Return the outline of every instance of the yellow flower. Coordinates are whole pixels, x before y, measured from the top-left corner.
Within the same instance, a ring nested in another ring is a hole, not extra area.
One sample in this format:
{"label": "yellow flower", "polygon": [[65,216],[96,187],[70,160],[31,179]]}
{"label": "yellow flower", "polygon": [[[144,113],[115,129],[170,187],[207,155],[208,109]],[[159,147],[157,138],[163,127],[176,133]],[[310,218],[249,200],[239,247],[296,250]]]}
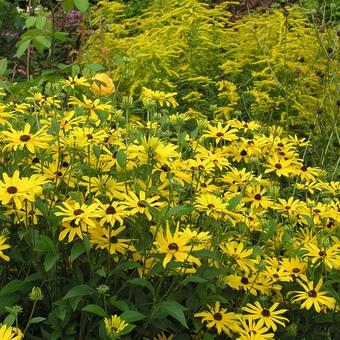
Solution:
{"label": "yellow flower", "polygon": [[218,334],[224,333],[231,337],[233,332],[236,332],[238,329],[239,323],[237,314],[231,312],[227,313],[226,309],[220,307],[220,302],[216,301],[214,306],[208,305],[208,311],[199,312],[194,314],[194,316],[202,318],[202,321],[207,323],[207,328],[209,329],[215,327]]}
{"label": "yellow flower", "polygon": [[[11,246],[8,244],[6,244],[6,240],[7,241],[5,236],[1,235],[0,238],[0,258],[4,259],[5,261],[9,261],[9,257],[3,253],[3,250],[9,249]],[[1,336],[0,338],[1,340]]]}
{"label": "yellow flower", "polygon": [[23,339],[23,335],[20,329],[18,329],[18,328],[0,324],[0,339],[3,340],[19,340]]}
{"label": "yellow flower", "polygon": [[117,338],[120,334],[128,325],[126,322],[116,315],[111,315],[111,317],[109,318],[105,318],[104,321],[105,329],[108,336],[112,339],[113,339]]}
{"label": "yellow flower", "polygon": [[298,302],[303,301],[302,306],[301,304],[301,309],[305,309],[309,310],[313,306],[319,314],[322,308],[327,308],[333,310],[336,304],[336,300],[332,297],[327,296],[327,291],[320,291],[324,282],[321,278],[318,283],[314,288],[314,283],[305,279],[305,282],[298,280],[296,281],[303,287],[304,291],[294,291],[290,293],[296,293],[296,296],[291,299],[292,302]]}
{"label": "yellow flower", "polygon": [[126,200],[121,203],[132,210],[128,212],[133,215],[139,213],[146,215],[146,216],[150,221],[152,220],[152,216],[150,212],[149,207],[153,207],[155,208],[160,207],[164,205],[163,202],[157,202],[160,197],[158,196],[154,196],[150,198],[146,198],[146,194],[144,191],[140,191],[138,195],[138,196],[133,192],[131,192],[123,198]]}
{"label": "yellow flower", "polygon": [[39,175],[33,175],[29,178],[26,177],[20,178],[20,174],[18,170],[16,170],[11,178],[5,173],[3,173],[3,181],[0,181],[0,200],[3,204],[7,204],[12,201],[13,201],[17,209],[22,209],[23,203],[26,199],[34,203],[36,195],[40,195],[42,192],[42,186],[45,182],[45,178]]}
{"label": "yellow flower", "polygon": [[94,203],[87,205],[84,203],[80,203],[73,201],[63,202],[63,206],[56,207],[60,210],[55,213],[56,216],[63,216],[62,222],[69,222],[73,221],[72,223],[77,226],[81,223],[83,228],[88,227],[95,227],[96,225],[94,221],[95,218],[98,217],[97,206],[98,208],[98,203]]}
{"label": "yellow flower", "polygon": [[260,327],[264,325],[269,329],[272,328],[274,332],[277,330],[276,322],[277,323],[285,327],[285,321],[288,321],[288,319],[280,315],[288,311],[285,309],[277,310],[279,303],[275,303],[269,308],[263,308],[260,303],[256,300],[255,305],[249,303],[241,309],[251,314],[245,316],[253,320],[258,320],[258,324]]}
{"label": "yellow flower", "polygon": [[239,131],[238,130],[234,128],[233,129],[229,129],[229,125],[224,126],[219,122],[218,121],[217,126],[217,127],[210,125],[208,126],[208,130],[204,135],[203,133],[202,138],[206,139],[207,138],[211,138],[215,139],[217,144],[222,140],[229,141],[233,141],[238,139],[238,138],[235,133]]}
{"label": "yellow flower", "polygon": [[309,252],[303,256],[307,256],[312,258],[312,263],[315,264],[319,259],[320,261],[317,265],[321,262],[325,264],[330,270],[334,267],[339,267],[340,259],[340,250],[339,245],[335,244],[327,248],[320,248],[316,245],[312,243],[308,243],[304,245],[304,249],[308,251]]}
{"label": "yellow flower", "polygon": [[131,239],[119,238],[116,236],[121,233],[126,227],[122,226],[115,229],[107,228],[99,226],[90,231],[90,238],[91,244],[95,244],[97,249],[105,249],[112,255],[120,254],[124,254],[128,251],[135,251],[134,245],[130,245]]}
{"label": "yellow flower", "polygon": [[35,148],[40,149],[47,149],[49,146],[49,141],[51,140],[51,136],[46,133],[47,127],[43,127],[35,133],[30,133],[31,127],[29,123],[26,123],[24,129],[17,131],[11,127],[9,131],[3,131],[2,133],[5,137],[6,144],[3,150],[7,149],[16,151],[17,149],[21,150],[25,148],[30,152],[34,154],[36,152]]}
{"label": "yellow flower", "polygon": [[163,108],[164,104],[169,107],[169,106],[173,106],[174,108],[178,106],[178,104],[174,97],[177,93],[166,93],[162,91],[156,91],[143,87],[142,90],[141,99],[146,106],[151,105],[152,105],[157,102]]}
{"label": "yellow flower", "polygon": [[82,77],[77,76],[73,77],[69,76],[68,79],[60,81],[61,84],[63,84],[63,88],[69,88],[73,89],[77,86],[82,86],[89,87],[90,85],[85,77],[80,76]]}
{"label": "yellow flower", "polygon": [[205,214],[214,218],[217,219],[221,217],[224,212],[225,214],[227,210],[226,205],[221,198],[209,193],[205,193],[196,198],[195,208],[200,212],[206,213]]}
{"label": "yellow flower", "polygon": [[256,262],[256,260],[248,258],[252,256],[253,250],[254,249],[244,249],[244,246],[242,242],[239,243],[235,241],[229,241],[228,239],[228,241],[221,245],[220,244],[220,249],[226,254],[230,256],[237,264],[240,268],[246,272],[250,272],[248,271],[253,268]]}
{"label": "yellow flower", "polygon": [[166,267],[169,262],[174,258],[178,261],[181,262],[195,263],[196,265],[200,266],[201,264],[200,260],[190,254],[192,251],[192,246],[188,244],[190,240],[185,233],[180,234],[177,227],[173,235],[171,232],[168,224],[164,235],[162,228],[157,232],[156,237],[155,244],[158,252],[165,254],[165,257],[163,261],[163,266]]}
{"label": "yellow flower", "polygon": [[266,327],[262,325],[264,324],[259,322],[257,324],[253,319],[244,317],[245,316],[241,316],[240,318],[241,324],[241,328],[240,326],[238,332],[241,336],[236,339],[243,340],[260,340],[273,339],[274,337],[274,333],[266,333],[270,330]]}
{"label": "yellow flower", "polygon": [[102,96],[107,96],[111,94],[115,91],[115,86],[113,83],[112,79],[105,73],[97,73],[92,79],[93,83],[91,87],[91,90],[96,94]]}

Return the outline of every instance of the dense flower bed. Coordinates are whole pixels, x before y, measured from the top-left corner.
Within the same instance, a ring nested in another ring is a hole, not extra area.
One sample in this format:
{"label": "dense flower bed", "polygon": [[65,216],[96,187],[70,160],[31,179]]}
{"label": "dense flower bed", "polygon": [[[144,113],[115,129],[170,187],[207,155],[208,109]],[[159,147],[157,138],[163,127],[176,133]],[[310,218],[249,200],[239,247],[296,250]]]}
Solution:
{"label": "dense flower bed", "polygon": [[28,93],[2,95],[0,107],[0,131],[1,168],[0,193],[2,230],[0,240],[1,274],[0,313],[13,328],[3,325],[0,332],[8,332],[8,339],[21,339],[21,331],[31,338],[99,338],[178,339],[205,339],[233,337],[243,339],[293,338],[299,334],[307,337],[313,333],[335,335],[339,300],[338,292],[340,260],[338,183],[324,170],[306,163],[305,156],[311,146],[309,141],[286,132],[280,126],[267,126],[257,121],[219,118],[209,119],[195,111],[180,113],[176,95],[143,87],[139,97],[124,97],[117,102],[115,85],[107,74],[92,75],[85,69],[86,77],[77,75],[45,85],[44,92],[31,88]]}

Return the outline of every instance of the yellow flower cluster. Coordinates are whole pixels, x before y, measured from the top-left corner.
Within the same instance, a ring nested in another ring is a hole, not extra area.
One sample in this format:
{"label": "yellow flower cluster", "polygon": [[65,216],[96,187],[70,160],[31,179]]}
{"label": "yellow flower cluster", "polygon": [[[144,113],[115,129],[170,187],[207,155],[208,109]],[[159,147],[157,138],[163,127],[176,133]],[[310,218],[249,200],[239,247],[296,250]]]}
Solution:
{"label": "yellow flower cluster", "polygon": [[[216,329],[217,333],[247,339],[252,334],[272,339],[279,326],[285,326],[290,309],[313,309],[316,313],[339,310],[331,290],[326,289],[333,284],[328,278],[340,269],[339,210],[339,181],[327,181],[326,172],[312,163],[306,152],[310,146],[310,142],[287,133],[281,128],[263,125],[257,121],[249,120],[191,117],[183,125],[156,106],[151,107],[144,99],[148,97],[171,110],[176,107],[174,94],[143,90],[136,100],[118,110],[116,105],[84,84],[91,81],[85,78],[73,88],[71,97],[66,79],[53,85],[58,94],[48,100],[45,94],[36,92],[16,103],[3,101],[0,128],[0,155],[2,171],[0,182],[1,209],[6,218],[2,223],[10,230],[9,235],[0,237],[0,257],[6,261],[10,259],[2,252],[15,244],[11,240],[19,229],[49,234],[53,230],[60,254],[67,264],[71,244],[83,241],[90,262],[92,253],[100,259],[100,271],[109,276],[112,266],[126,265],[129,278],[150,280],[169,279],[173,283],[166,289],[181,288],[183,278],[209,281],[201,277],[212,271],[211,284],[222,294],[232,291],[235,297],[228,301],[213,297],[206,311],[197,311],[197,315],[209,329]],[[115,315],[104,320],[106,331],[111,336],[124,331],[128,324]],[[130,118],[131,110],[136,115],[146,109],[154,112],[149,122]],[[72,272],[71,267],[64,270]]]}

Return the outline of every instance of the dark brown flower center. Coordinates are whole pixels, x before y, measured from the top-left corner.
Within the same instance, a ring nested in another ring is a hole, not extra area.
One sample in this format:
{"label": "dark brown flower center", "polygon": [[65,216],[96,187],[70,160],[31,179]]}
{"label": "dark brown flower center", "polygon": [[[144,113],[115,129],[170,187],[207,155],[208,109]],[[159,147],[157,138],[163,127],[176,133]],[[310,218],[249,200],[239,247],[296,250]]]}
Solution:
{"label": "dark brown flower center", "polygon": [[244,277],[242,277],[241,282],[243,284],[248,284],[249,282],[248,278]]}
{"label": "dark brown flower center", "polygon": [[118,242],[118,240],[116,236],[111,236],[110,241],[110,243],[114,244]]}
{"label": "dark brown flower center", "polygon": [[225,134],[223,132],[219,132],[217,133],[216,134],[217,137],[221,137]]}
{"label": "dark brown flower center", "polygon": [[213,317],[216,321],[221,321],[222,319],[222,314],[218,312],[214,314]]}
{"label": "dark brown flower center", "polygon": [[147,206],[147,202],[142,200],[143,201],[139,201],[137,205],[142,208],[148,207]]}
{"label": "dark brown flower center", "polygon": [[282,165],[280,163],[276,163],[275,166],[276,169],[282,169]]}
{"label": "dark brown flower center", "polygon": [[7,189],[7,191],[9,194],[13,194],[17,193],[18,189],[17,188],[13,186],[9,186]]}
{"label": "dark brown flower center", "polygon": [[75,216],[81,215],[81,214],[85,212],[81,209],[75,209],[77,210],[73,210],[75,211],[73,212]]}
{"label": "dark brown flower center", "polygon": [[21,135],[20,137],[20,141],[25,142],[29,141],[31,138],[29,135]]}
{"label": "dark brown flower center", "polygon": [[214,204],[211,203],[206,206],[210,209],[211,209],[215,207]]}
{"label": "dark brown flower center", "polygon": [[92,134],[87,134],[87,139],[90,140],[94,138]]}
{"label": "dark brown flower center", "polygon": [[302,166],[300,169],[301,171],[306,172],[307,170],[307,166]]}
{"label": "dark brown flower center", "polygon": [[246,150],[242,150],[240,153],[241,156],[246,156],[247,155],[247,151]]}
{"label": "dark brown flower center", "polygon": [[298,268],[293,268],[292,271],[294,273],[299,273],[300,271],[300,269]]}
{"label": "dark brown flower center", "polygon": [[177,243],[173,242],[169,244],[168,247],[168,248],[171,252],[178,251],[179,248]]}
{"label": "dark brown flower center", "polygon": [[112,206],[109,206],[106,210],[106,214],[108,215],[115,214],[116,213],[116,209]]}
{"label": "dark brown flower center", "polygon": [[270,316],[270,311],[267,309],[263,309],[261,313],[263,315],[261,316],[268,317]]}
{"label": "dark brown flower center", "polygon": [[255,199],[260,201],[262,198],[261,194],[256,194],[254,197]]}
{"label": "dark brown flower center", "polygon": [[319,253],[319,256],[322,257],[326,256],[326,252],[321,250]]}
{"label": "dark brown flower center", "polygon": [[170,170],[169,166],[165,165],[162,165],[161,168],[161,170],[165,172],[169,172]]}
{"label": "dark brown flower center", "polygon": [[313,298],[317,297],[317,292],[313,289],[314,290],[310,290],[308,293],[308,296]]}

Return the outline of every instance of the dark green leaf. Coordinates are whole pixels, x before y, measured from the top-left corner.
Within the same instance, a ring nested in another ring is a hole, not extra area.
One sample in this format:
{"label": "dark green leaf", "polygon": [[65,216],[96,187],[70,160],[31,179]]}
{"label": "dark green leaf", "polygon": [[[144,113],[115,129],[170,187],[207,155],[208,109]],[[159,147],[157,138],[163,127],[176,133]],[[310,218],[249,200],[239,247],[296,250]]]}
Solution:
{"label": "dark green leaf", "polygon": [[170,315],[178,321],[186,328],[188,328],[184,313],[182,312],[188,309],[176,301],[169,300],[161,302],[157,306],[158,308],[164,312],[165,312]]}
{"label": "dark green leaf", "polygon": [[155,293],[155,291],[153,285],[145,278],[135,278],[126,282],[147,288],[151,293],[154,297]]}
{"label": "dark green leaf", "polygon": [[145,315],[139,312],[135,311],[128,310],[130,311],[126,311],[121,314],[120,317],[128,323],[134,323],[132,322],[143,320],[145,317]]}
{"label": "dark green leaf", "polygon": [[100,306],[95,304],[90,304],[88,305],[81,310],[87,312],[92,313],[99,316],[103,318],[107,316],[107,314],[104,309]]}
{"label": "dark green leaf", "polygon": [[62,298],[62,300],[69,299],[75,297],[80,297],[88,295],[91,295],[95,293],[95,290],[91,287],[85,284],[83,284],[74,287],[70,289],[66,295]]}
{"label": "dark green leaf", "polygon": [[75,259],[76,259],[82,254],[86,251],[84,245],[82,241],[78,240],[73,244],[71,251],[70,258],[72,263]]}
{"label": "dark green leaf", "polygon": [[47,254],[44,261],[44,267],[46,271],[47,272],[53,268],[58,260],[59,260],[59,255],[57,254],[55,254],[51,253],[53,254]]}

